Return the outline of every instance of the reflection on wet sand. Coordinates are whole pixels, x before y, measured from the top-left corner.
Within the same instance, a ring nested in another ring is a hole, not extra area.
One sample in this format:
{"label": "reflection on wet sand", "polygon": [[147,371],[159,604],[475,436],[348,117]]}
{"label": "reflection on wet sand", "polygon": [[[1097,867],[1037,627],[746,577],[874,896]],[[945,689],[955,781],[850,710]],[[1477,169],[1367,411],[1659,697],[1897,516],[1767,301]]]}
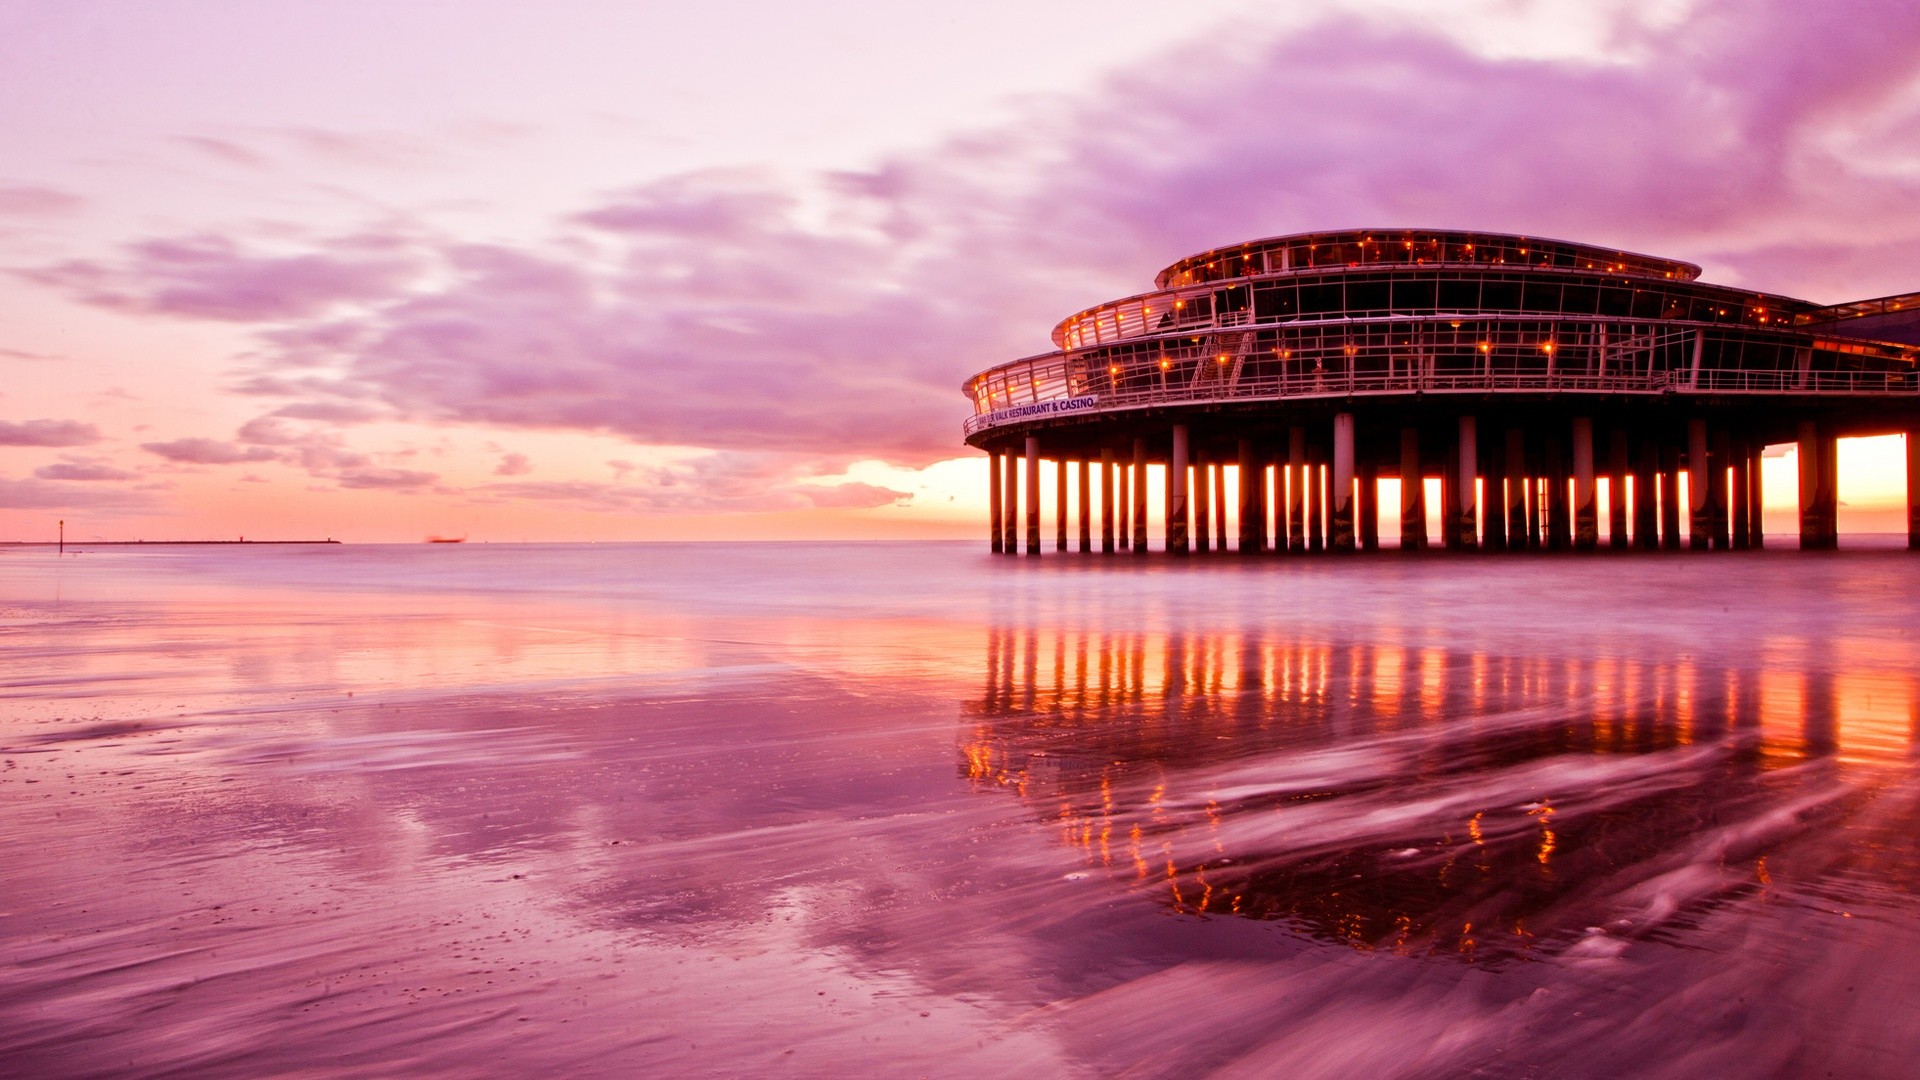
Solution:
{"label": "reflection on wet sand", "polygon": [[[1812,829],[1838,829],[1885,780],[1903,780],[1920,720],[1920,683],[1895,654],[1853,656],[1848,671],[1710,662],[1697,656],[1498,654],[1422,644],[1342,641],[1248,631],[1203,634],[999,627],[987,635],[984,687],[961,740],[959,771],[973,783],[1012,791],[1099,871],[1137,884],[1177,912],[1275,919],[1364,950],[1454,954],[1480,960],[1602,946],[1591,938],[1658,935],[1724,897],[1769,886],[1769,854]],[[1876,838],[1856,838],[1844,858],[1871,857]],[[1760,643],[1759,653],[1790,651],[1790,643]]]}

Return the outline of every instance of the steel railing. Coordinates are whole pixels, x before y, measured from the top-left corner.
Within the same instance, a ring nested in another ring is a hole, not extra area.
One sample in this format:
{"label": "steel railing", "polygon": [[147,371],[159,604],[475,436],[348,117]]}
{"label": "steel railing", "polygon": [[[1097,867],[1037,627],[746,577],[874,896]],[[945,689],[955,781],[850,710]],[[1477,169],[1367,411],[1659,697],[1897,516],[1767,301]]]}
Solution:
{"label": "steel railing", "polygon": [[[1531,393],[1842,395],[1920,395],[1920,378],[1912,371],[1884,372],[1689,370],[1599,375],[1527,372],[1427,373],[1305,373],[1207,381],[1194,386],[1174,376],[1155,387],[1118,389],[1086,388],[1079,393],[1056,395],[1053,401],[1095,397],[1095,403],[1076,413],[1117,411],[1158,406],[1404,394]],[[968,417],[964,434],[1034,418],[1029,404]]]}

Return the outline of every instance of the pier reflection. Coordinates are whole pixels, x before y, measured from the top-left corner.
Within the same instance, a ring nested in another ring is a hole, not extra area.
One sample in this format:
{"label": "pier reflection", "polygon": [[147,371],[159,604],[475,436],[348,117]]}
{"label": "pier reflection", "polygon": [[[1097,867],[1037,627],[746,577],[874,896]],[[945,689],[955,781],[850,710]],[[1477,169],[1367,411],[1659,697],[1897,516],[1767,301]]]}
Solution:
{"label": "pier reflection", "polygon": [[[1090,867],[1150,891],[1176,912],[1274,920],[1357,947],[1497,960],[1546,949],[1607,952],[1632,937],[1673,933],[1721,900],[1774,887],[1768,858],[1790,857],[1802,878],[1860,861],[1895,864],[1908,892],[1920,881],[1911,843],[1875,834],[1838,835],[1872,792],[1909,781],[1920,709],[1920,685],[1901,656],[1850,655],[1844,673],[1810,662],[1800,641],[1760,642],[1752,654],[1719,666],[1691,656],[1507,654],[1388,640],[1360,642],[1256,632],[1196,634],[998,627],[986,637],[985,685],[961,741],[958,770],[981,789],[1010,791],[1053,825]],[[1823,844],[1806,843],[1817,831],[1837,834]]]}

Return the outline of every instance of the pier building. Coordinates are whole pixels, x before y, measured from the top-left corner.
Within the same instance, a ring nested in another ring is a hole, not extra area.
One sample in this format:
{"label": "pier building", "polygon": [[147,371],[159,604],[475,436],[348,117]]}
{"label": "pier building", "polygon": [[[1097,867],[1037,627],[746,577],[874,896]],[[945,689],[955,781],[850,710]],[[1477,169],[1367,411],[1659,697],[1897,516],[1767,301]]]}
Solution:
{"label": "pier building", "polygon": [[[1813,550],[1836,546],[1837,438],[1906,433],[1910,546],[1920,546],[1920,293],[1832,305],[1705,283],[1692,263],[1578,243],[1488,232],[1374,229],[1301,234],[1252,241],[1183,258],[1158,274],[1153,290],[1074,313],[1053,328],[1054,351],[997,365],[967,379],[966,443],[988,453],[993,551],[1147,552],[1151,543],[1171,553],[1370,550],[1378,547],[1380,514],[1398,513],[1402,548],[1531,550],[1755,548],[1762,545],[1760,455],[1768,445],[1798,446],[1800,546]],[[1159,529],[1148,522],[1150,467],[1165,487]],[[1427,479],[1438,479],[1440,535],[1428,536]],[[1398,507],[1378,506],[1379,480],[1400,479]],[[1042,507],[1042,468],[1054,470],[1054,507]]]}

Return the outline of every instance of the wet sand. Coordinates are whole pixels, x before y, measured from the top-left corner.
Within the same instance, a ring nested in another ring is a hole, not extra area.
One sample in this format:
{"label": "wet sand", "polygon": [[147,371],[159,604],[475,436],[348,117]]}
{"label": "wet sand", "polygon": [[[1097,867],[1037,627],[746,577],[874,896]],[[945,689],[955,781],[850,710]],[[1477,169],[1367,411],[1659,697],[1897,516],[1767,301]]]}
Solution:
{"label": "wet sand", "polygon": [[0,1072],[9,1075],[614,1075],[1905,1076],[1920,1057],[1920,991],[1919,561],[1891,551],[1522,559],[994,560],[971,545],[916,545],[354,546],[256,551],[0,552],[0,949]]}

